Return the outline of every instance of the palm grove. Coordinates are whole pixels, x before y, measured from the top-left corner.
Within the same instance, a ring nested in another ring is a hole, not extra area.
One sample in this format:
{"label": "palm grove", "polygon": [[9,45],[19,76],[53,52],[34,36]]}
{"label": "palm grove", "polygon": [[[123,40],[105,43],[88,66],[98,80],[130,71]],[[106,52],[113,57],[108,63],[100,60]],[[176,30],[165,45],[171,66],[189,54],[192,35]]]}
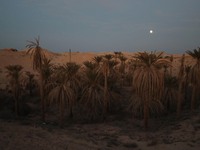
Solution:
{"label": "palm grove", "polygon": [[[173,76],[172,71],[173,56],[163,56],[163,52],[138,52],[129,59],[124,56],[122,52],[114,52],[114,54],[108,54],[100,56],[96,56],[91,60],[87,60],[81,65],[71,61],[62,65],[55,65],[46,56],[39,42],[39,38],[36,38],[35,41],[29,41],[27,54],[31,56],[33,69],[38,76],[29,72],[23,73],[23,67],[19,65],[12,65],[6,66],[7,74],[14,102],[14,110],[17,118],[19,115],[20,107],[19,109],[20,98],[24,91],[21,87],[25,86],[31,96],[33,87],[34,84],[37,89],[40,98],[41,118],[44,123],[48,120],[49,112],[48,110],[56,106],[57,115],[60,127],[64,125],[66,116],[67,114],[71,119],[79,111],[80,115],[90,121],[101,120],[105,120],[108,115],[113,112],[128,111],[136,118],[143,119],[144,127],[148,127],[149,118],[154,116],[176,112],[178,117],[181,115],[181,111],[189,106],[192,112],[195,111],[195,107],[198,103],[198,91],[200,84],[199,75],[200,77],[200,48],[185,53],[189,54],[195,61],[195,65],[189,66],[185,65],[185,55],[182,56],[178,76]],[[131,89],[130,96],[127,97],[122,91],[127,88]]]}

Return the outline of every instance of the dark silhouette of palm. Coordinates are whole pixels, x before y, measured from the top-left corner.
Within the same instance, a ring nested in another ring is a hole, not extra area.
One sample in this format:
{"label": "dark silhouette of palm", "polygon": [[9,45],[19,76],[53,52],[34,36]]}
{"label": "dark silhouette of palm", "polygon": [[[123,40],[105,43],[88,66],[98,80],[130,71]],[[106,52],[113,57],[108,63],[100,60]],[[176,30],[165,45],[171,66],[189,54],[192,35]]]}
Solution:
{"label": "dark silhouette of palm", "polygon": [[176,106],[177,102],[178,86],[178,79],[175,77],[168,75],[166,77],[165,75],[164,86],[163,102],[163,103],[166,107],[168,112],[173,106]]}
{"label": "dark silhouette of palm", "polygon": [[[144,125],[146,129],[148,126],[148,122],[150,111],[153,107],[152,108],[153,104],[155,109],[157,109],[156,107],[160,108],[160,100],[163,93],[164,83],[164,75],[160,72],[159,68],[160,70],[164,65],[169,64],[169,60],[166,59],[162,57],[163,52],[158,53],[154,52],[149,53],[145,52],[139,52],[133,57],[139,61],[139,67],[137,67],[134,73],[133,78],[133,86],[139,99],[141,99],[139,103],[136,98],[134,103],[138,103],[138,104],[134,106],[138,106],[143,105]],[[133,109],[138,109],[135,107],[133,106]],[[155,104],[157,104],[159,105],[155,105],[154,105]]]}
{"label": "dark silhouette of palm", "polygon": [[51,64],[51,59],[49,59],[45,57],[43,59],[43,63],[42,63],[40,71],[40,75],[42,80],[39,81],[40,87],[40,91],[42,98],[42,113],[43,111],[42,117],[45,122],[46,118],[46,112],[47,102],[48,94],[51,89],[49,86],[47,86],[50,81],[51,83],[52,78],[51,80],[52,77],[51,77],[53,73],[53,67],[54,67],[52,63]]}
{"label": "dark silhouette of palm", "polygon": [[85,70],[97,70],[97,64],[91,61],[87,61],[83,62],[83,64],[85,68]]}
{"label": "dark silhouette of palm", "polygon": [[120,61],[119,71],[121,80],[121,84],[123,87],[125,76],[126,62],[127,58],[123,55],[121,55],[118,57]]}
{"label": "dark silhouette of palm", "polygon": [[191,66],[190,65],[186,65],[185,68],[185,72],[184,79],[185,81],[184,85],[185,93],[184,91],[185,96],[184,94],[184,100],[187,101],[188,96],[189,92],[188,91],[190,86],[189,83],[189,77],[191,70]]}
{"label": "dark silhouette of palm", "polygon": [[33,89],[36,85],[36,81],[34,77],[36,76],[32,73],[28,71],[24,74],[26,75],[23,81],[24,85],[29,91],[29,95],[32,96],[33,92]]}
{"label": "dark silhouette of palm", "polygon": [[103,59],[103,57],[101,56],[95,56],[93,59],[94,63],[98,65],[96,66],[99,66]]}
{"label": "dark silhouette of palm", "polygon": [[199,87],[200,89],[200,78],[199,80],[200,74],[200,48],[196,49],[192,50],[194,51],[186,51],[186,53],[190,55],[194,60],[196,60],[195,64],[191,67],[190,73],[189,76],[189,80],[192,85],[192,92],[191,107],[191,111],[194,111],[196,103]]}
{"label": "dark silhouette of palm", "polygon": [[110,60],[114,57],[112,55],[108,54],[103,56],[102,64],[99,68],[99,72],[100,74],[102,73],[104,77],[104,102],[103,100],[104,104],[104,118],[109,108],[110,103],[110,99],[108,87],[108,79],[111,73],[112,67],[113,67],[112,64],[115,64],[113,63],[115,62]]}
{"label": "dark silhouette of palm", "polygon": [[78,93],[80,85],[80,77],[79,73],[80,65],[77,64],[73,62],[69,62],[65,64],[54,69],[54,74],[52,75],[53,80],[50,82],[49,87],[51,87],[51,89],[49,95],[50,103],[55,102],[58,106],[60,114],[59,117],[60,115],[60,126],[63,126],[65,108],[68,108],[70,111],[70,116],[73,117],[73,114],[72,109],[78,97]]}
{"label": "dark silhouette of palm", "polygon": [[44,90],[44,84],[45,86],[44,81],[46,79],[43,79],[42,65],[44,61],[46,58],[42,48],[40,47],[39,36],[37,39],[36,37],[34,42],[32,41],[28,41],[29,45],[28,43],[26,46],[28,49],[27,53],[29,54],[30,53],[33,60],[33,69],[37,71],[38,71],[39,75],[39,83],[40,91],[41,105],[42,119],[45,123],[45,108],[44,104],[45,106]]}
{"label": "dark silhouette of palm", "polygon": [[178,90],[177,105],[177,117],[179,117],[181,113],[183,100],[184,99],[184,95],[183,97],[185,90],[184,91],[184,86],[185,78],[184,80],[185,66],[185,54],[183,54],[180,60],[181,63],[178,75],[178,79],[179,83]]}
{"label": "dark silhouette of palm", "polygon": [[65,73],[64,74],[66,78],[66,82],[67,81],[71,89],[74,91],[75,95],[74,100],[71,101],[73,102],[72,105],[70,107],[70,116],[72,119],[73,115],[73,111],[72,111],[74,103],[77,101],[79,94],[78,95],[81,85],[81,81],[80,83],[81,77],[81,75],[79,71],[80,67],[81,66],[73,62],[69,62],[71,63],[67,63],[61,67],[61,73]]}
{"label": "dark silhouette of palm", "polygon": [[11,87],[14,100],[15,104],[15,111],[17,118],[19,114],[19,98],[21,90],[21,86],[20,81],[21,83],[21,78],[22,72],[20,71],[24,68],[22,66],[18,65],[10,65],[5,67],[7,70],[7,75],[9,78],[9,83]]}
{"label": "dark silhouette of palm", "polygon": [[101,81],[101,77],[97,71],[91,69],[87,69],[84,71],[83,82],[83,87],[81,97],[81,102],[84,106],[87,116],[92,120],[93,120],[100,114],[102,114],[102,112],[104,105],[104,89],[100,82]]}
{"label": "dark silhouette of palm", "polygon": [[30,54],[33,60],[33,69],[39,71],[40,71],[43,61],[43,60],[45,56],[45,55],[42,48],[40,47],[40,43],[39,39],[40,41],[39,37],[34,39],[36,40],[34,41],[28,41],[29,45],[28,43],[26,46],[28,49],[27,53]]}
{"label": "dark silhouette of palm", "polygon": [[64,115],[66,108],[70,108],[73,104],[72,100],[74,99],[74,94],[75,94],[73,90],[72,90],[68,84],[68,83],[63,75],[59,75],[59,78],[57,78],[56,82],[53,82],[53,86],[51,91],[49,93],[49,98],[50,104],[55,103],[58,105],[59,113],[59,122],[61,127],[63,126],[64,120]]}
{"label": "dark silhouette of palm", "polygon": [[[48,86],[51,87],[48,98],[49,98],[50,104],[55,103],[58,105],[59,113],[59,122],[61,127],[63,126],[64,120],[64,116],[66,108],[71,109],[72,109],[75,99],[76,101],[76,96],[75,89],[76,91],[74,84],[78,83],[79,82],[75,79],[76,74],[78,71],[79,67],[72,63],[67,63],[67,64],[56,68],[54,72],[53,79],[49,84]],[[74,77],[69,75],[72,75],[73,73]],[[74,67],[75,66],[77,67]]]}
{"label": "dark silhouette of palm", "polygon": [[120,68],[119,69],[120,73],[124,74],[125,72],[125,63],[127,59],[124,55],[120,55],[122,56],[119,56],[120,64]]}

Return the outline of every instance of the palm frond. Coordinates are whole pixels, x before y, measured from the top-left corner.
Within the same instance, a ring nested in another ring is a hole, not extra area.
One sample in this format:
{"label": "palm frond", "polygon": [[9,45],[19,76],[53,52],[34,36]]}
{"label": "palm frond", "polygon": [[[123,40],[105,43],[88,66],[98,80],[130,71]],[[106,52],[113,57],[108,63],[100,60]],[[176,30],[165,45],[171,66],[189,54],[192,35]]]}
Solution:
{"label": "palm frond", "polygon": [[42,48],[40,46],[39,37],[34,39],[36,40],[34,41],[26,41],[29,43],[25,46],[29,49],[27,51],[28,55],[30,52],[30,54],[33,59],[33,69],[35,70],[39,70],[41,68],[43,61],[44,58],[45,60],[45,55]]}

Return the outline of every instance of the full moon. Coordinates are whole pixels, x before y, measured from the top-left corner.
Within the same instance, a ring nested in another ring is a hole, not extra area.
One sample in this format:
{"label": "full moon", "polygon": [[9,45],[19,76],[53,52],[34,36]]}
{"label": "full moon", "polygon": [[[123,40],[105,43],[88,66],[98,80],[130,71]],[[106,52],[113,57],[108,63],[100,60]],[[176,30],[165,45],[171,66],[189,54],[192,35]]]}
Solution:
{"label": "full moon", "polygon": [[149,33],[152,34],[155,32],[152,30],[150,30]]}

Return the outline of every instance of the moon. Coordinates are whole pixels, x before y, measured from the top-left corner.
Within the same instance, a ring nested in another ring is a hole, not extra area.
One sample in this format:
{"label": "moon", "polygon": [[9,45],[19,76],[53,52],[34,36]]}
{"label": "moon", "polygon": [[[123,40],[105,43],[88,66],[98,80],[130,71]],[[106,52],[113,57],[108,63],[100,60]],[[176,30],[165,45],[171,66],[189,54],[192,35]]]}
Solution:
{"label": "moon", "polygon": [[152,34],[155,32],[152,30],[150,30],[149,33]]}

